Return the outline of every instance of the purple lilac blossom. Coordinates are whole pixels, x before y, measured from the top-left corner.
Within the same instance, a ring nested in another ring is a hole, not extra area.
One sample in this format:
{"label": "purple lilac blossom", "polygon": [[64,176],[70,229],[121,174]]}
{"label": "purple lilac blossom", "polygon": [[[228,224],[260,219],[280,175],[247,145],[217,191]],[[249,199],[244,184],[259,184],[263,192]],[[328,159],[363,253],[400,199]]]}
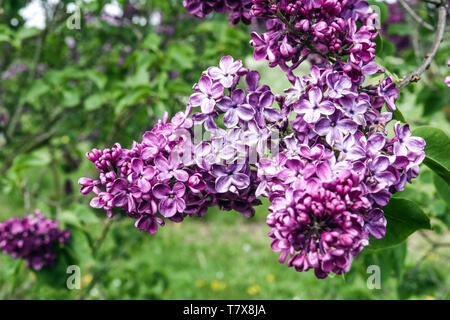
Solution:
{"label": "purple lilac blossom", "polygon": [[[230,21],[249,23],[252,17],[265,19],[268,31],[261,34],[253,32],[251,36],[255,60],[268,60],[271,67],[280,66],[293,86],[285,91],[286,95],[274,95],[268,86],[260,84],[260,73],[243,68],[241,61],[228,56],[222,58],[218,66],[209,67],[194,86],[185,111],[177,113],[169,122],[168,114],[144,135],[141,143],[134,142],[131,149],[124,149],[118,144],[104,150],[95,149],[86,155],[95,165],[100,174],[98,179],[80,178],[82,194],[93,192],[98,195],[91,200],[91,207],[106,209],[109,218],[113,215],[113,208],[118,208],[136,221],[136,227],[153,234],[166,218],[179,223],[187,216],[203,216],[209,206],[217,206],[222,210],[236,210],[245,218],[253,216],[262,195],[271,201],[267,223],[271,228],[272,249],[280,254],[280,260],[300,271],[314,269],[317,278],[325,278],[331,272],[341,274],[349,271],[354,257],[373,239],[385,237],[387,223],[382,209],[389,201],[392,194],[403,190],[408,182],[419,175],[419,166],[424,159],[425,140],[412,136],[408,124],[395,123],[393,137],[389,139],[386,125],[391,121],[399,91],[390,77],[386,77],[378,86],[362,86],[367,76],[386,71],[375,63],[376,17],[365,0],[322,0],[282,1],[184,0],[184,5],[191,14],[201,18],[214,11],[231,13]],[[314,62],[307,76],[295,76],[293,72],[306,58]],[[192,140],[192,136],[198,127],[206,130],[208,139]],[[390,112],[380,112],[385,104]],[[239,86],[243,77],[247,86]],[[312,52],[319,58],[311,60]]]}
{"label": "purple lilac blossom", "polygon": [[26,265],[35,270],[39,270],[46,266],[53,266],[56,256],[54,245],[59,244],[63,244],[69,241],[70,233],[68,230],[62,230],[58,229],[59,223],[46,217],[37,209],[34,215],[28,215],[22,218],[12,218],[0,223],[0,249],[6,254],[10,254],[13,258],[26,260]]}

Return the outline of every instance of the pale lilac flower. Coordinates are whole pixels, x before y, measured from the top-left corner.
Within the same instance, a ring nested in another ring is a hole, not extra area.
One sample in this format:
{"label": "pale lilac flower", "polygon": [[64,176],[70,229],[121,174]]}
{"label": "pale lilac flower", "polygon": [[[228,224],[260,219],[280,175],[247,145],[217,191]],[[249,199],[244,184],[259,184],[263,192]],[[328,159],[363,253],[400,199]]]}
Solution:
{"label": "pale lilac flower", "polygon": [[128,179],[132,181],[137,183],[137,185],[141,192],[146,193],[150,191],[151,187],[151,182],[155,174],[155,169],[150,166],[145,168],[143,160],[138,158],[134,158],[131,162],[132,172],[129,176]]}
{"label": "pale lilac flower", "polygon": [[195,107],[196,106],[201,106],[202,113],[208,114],[214,111],[214,106],[216,105],[216,101],[223,97],[223,93],[224,87],[219,82],[215,83],[207,76],[202,76],[198,83],[198,88],[200,92],[195,93],[190,96],[190,104]]}
{"label": "pale lilac flower", "polygon": [[239,171],[243,168],[241,164],[235,163],[227,166],[217,165],[213,165],[212,173],[217,177],[215,181],[215,187],[216,191],[220,193],[224,193],[229,191],[233,191],[233,187],[240,189],[244,189],[248,187],[250,183],[249,176]]}
{"label": "pale lilac flower", "polygon": [[391,111],[396,110],[395,104],[394,100],[398,97],[399,91],[395,84],[390,77],[387,77],[378,87],[378,95],[384,99],[386,103],[386,104]]}
{"label": "pale lilac flower", "polygon": [[339,160],[351,160],[353,161],[362,159],[366,157],[366,152],[362,146],[358,143],[353,135],[348,135],[348,136],[343,139],[343,140],[336,143],[335,147],[340,151]]}
{"label": "pale lilac flower", "polygon": [[297,102],[294,107],[294,111],[304,115],[304,120],[309,123],[314,123],[318,121],[321,115],[331,115],[336,110],[332,102],[327,100],[322,101],[323,96],[322,91],[318,88],[315,87],[309,90],[309,99],[303,99]]}
{"label": "pale lilac flower", "polygon": [[321,118],[315,125],[315,129],[317,133],[321,136],[326,136],[326,140],[328,144],[332,145],[336,142],[342,141],[343,137],[349,134],[354,134],[358,128],[358,124],[352,120],[347,118],[342,117],[342,113],[339,111],[337,111],[328,118]]}
{"label": "pale lilac flower", "polygon": [[285,102],[288,106],[298,101],[306,92],[306,87],[301,78],[297,77],[296,78],[294,85],[284,91],[286,94]]}
{"label": "pale lilac flower", "polygon": [[366,124],[365,115],[370,105],[368,101],[364,100],[359,100],[357,101],[355,95],[348,95],[339,99],[339,102],[343,110],[348,117],[354,121],[359,125],[365,126]]}
{"label": "pale lilac flower", "polygon": [[173,153],[166,159],[163,155],[158,155],[155,159],[155,166],[160,172],[157,177],[161,181],[168,181],[173,177],[179,181],[185,182],[189,179],[189,175],[185,170],[181,169],[182,167],[181,159],[175,154],[177,153]]}
{"label": "pale lilac flower", "polygon": [[408,123],[402,126],[400,122],[396,122],[394,125],[395,140],[394,145],[394,153],[397,155],[408,155],[409,152],[414,153],[422,153],[425,146],[425,140],[420,137],[416,137],[412,136]]}
{"label": "pale lilac flower", "polygon": [[255,111],[251,105],[245,103],[245,94],[244,90],[240,89],[236,89],[232,91],[231,98],[226,96],[217,104],[218,108],[224,112],[223,121],[224,125],[228,128],[234,127],[238,124],[239,120],[248,121],[252,119],[255,115]]}
{"label": "pale lilac flower", "polygon": [[368,162],[368,168],[370,171],[372,176],[371,178],[375,179],[378,183],[377,190],[388,187],[395,184],[397,182],[397,178],[392,171],[388,170],[390,163],[389,158],[381,155]]}
{"label": "pale lilac flower", "polygon": [[371,234],[374,238],[379,239],[383,238],[384,237],[386,233],[386,229],[387,221],[382,210],[379,208],[374,208],[374,209],[370,211],[367,218],[367,222],[364,226],[365,231]]}
{"label": "pale lilac flower", "polygon": [[233,83],[234,76],[238,70],[242,67],[242,62],[239,60],[235,61],[231,56],[224,56],[220,61],[220,68],[216,67],[210,67],[207,71],[208,75],[214,80],[218,80],[222,84],[224,88],[230,88]]}
{"label": "pale lilac flower", "polygon": [[350,78],[337,72],[333,72],[335,73],[328,74],[327,78],[328,92],[328,96],[331,98],[340,98],[346,95],[352,94],[354,93],[350,90],[352,86],[352,82]]}

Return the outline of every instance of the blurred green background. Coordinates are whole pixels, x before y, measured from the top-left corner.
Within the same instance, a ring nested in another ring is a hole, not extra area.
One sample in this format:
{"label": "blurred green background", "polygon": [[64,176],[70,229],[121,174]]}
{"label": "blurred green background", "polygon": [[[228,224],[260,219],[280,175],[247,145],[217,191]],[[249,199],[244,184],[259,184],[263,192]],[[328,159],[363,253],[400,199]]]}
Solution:
{"label": "blurred green background", "polygon": [[[225,15],[216,14],[201,20],[188,15],[179,0],[121,1],[48,1],[0,0],[0,220],[27,214],[38,208],[72,231],[71,245],[53,267],[37,272],[27,269],[23,263],[0,254],[0,299],[409,299],[449,299],[450,235],[450,188],[424,166],[418,179],[401,195],[418,203],[431,218],[433,231],[416,233],[400,246],[377,252],[363,251],[348,275],[317,280],[312,272],[299,273],[278,263],[278,255],[271,251],[265,220],[268,204],[259,207],[254,218],[246,221],[234,212],[221,212],[212,208],[203,219],[192,218],[178,224],[170,222],[154,236],[135,230],[132,219],[118,216],[108,222],[104,211],[89,208],[90,197],[83,197],[78,193],[77,179],[82,176],[95,177],[96,170],[83,154],[93,148],[106,148],[117,142],[128,148],[167,110],[171,115],[184,108],[193,85],[207,66],[217,65],[221,56],[229,54],[245,61],[246,66],[260,70],[264,82],[280,93],[289,86],[281,71],[253,61],[249,30],[258,30],[261,26],[231,26]],[[443,81],[450,69],[446,66],[450,45],[448,35],[429,70],[421,81],[403,89],[397,104],[412,128],[430,124],[450,133],[450,95]],[[391,21],[377,40],[377,62],[397,79],[418,66],[434,34],[403,17],[403,21]],[[68,262],[81,266],[81,290],[69,290],[66,286]],[[367,265],[380,265],[382,272],[381,289],[367,289]],[[379,7],[383,23],[387,23],[397,9],[382,2],[372,1]],[[418,5],[417,11],[432,23],[437,19],[426,6]],[[309,66],[304,65],[297,73],[306,74]]]}

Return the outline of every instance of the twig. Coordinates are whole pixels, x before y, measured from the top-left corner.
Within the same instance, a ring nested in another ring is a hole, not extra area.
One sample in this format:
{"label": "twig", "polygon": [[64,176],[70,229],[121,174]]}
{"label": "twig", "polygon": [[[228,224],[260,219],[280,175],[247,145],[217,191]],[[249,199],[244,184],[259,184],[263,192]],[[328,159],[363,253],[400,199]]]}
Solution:
{"label": "twig", "polygon": [[111,219],[109,220],[108,220],[104,228],[100,237],[94,245],[93,248],[93,254],[95,255],[101,245],[104,241],[106,237],[113,222],[113,220]]}
{"label": "twig", "polygon": [[420,76],[424,73],[431,63],[435,56],[437,52],[444,35],[446,20],[447,11],[446,7],[443,3],[438,9],[438,23],[436,31],[436,35],[434,39],[431,47],[429,51],[425,56],[424,60],[419,66],[419,67],[407,76],[398,84],[398,88],[400,89],[412,82],[416,82],[420,80]]}
{"label": "twig", "polygon": [[[100,279],[100,276],[105,272],[105,268],[101,268],[95,272],[93,276],[93,280],[89,283],[88,287],[79,295],[79,300],[84,300]],[[97,241],[93,246],[92,250],[92,254],[95,256],[98,251],[98,250],[104,241],[108,233],[113,222],[112,218],[111,220],[108,220],[102,231],[102,233]]]}
{"label": "twig", "polygon": [[408,4],[405,0],[398,0],[399,3],[410,16],[418,23],[427,29],[431,31],[434,31],[434,27],[428,23],[415,12]]}
{"label": "twig", "polygon": [[[26,85],[32,82],[36,76],[38,65],[41,59],[46,39],[51,30],[52,29],[56,19],[56,15],[61,8],[64,4],[62,3],[58,3],[53,14],[51,20],[48,6],[44,5],[45,15],[45,26],[42,32],[40,33],[39,38],[33,59],[32,66],[29,70],[25,83]],[[8,139],[12,139],[13,136],[25,106],[25,101],[22,101],[16,108],[12,117],[9,123],[6,133]]]}

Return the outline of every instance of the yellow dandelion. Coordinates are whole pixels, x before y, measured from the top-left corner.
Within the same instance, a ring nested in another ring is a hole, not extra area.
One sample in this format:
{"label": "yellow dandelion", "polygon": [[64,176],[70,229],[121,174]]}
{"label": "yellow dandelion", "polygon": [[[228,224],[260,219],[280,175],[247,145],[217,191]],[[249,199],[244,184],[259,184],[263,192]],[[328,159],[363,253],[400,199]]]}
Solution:
{"label": "yellow dandelion", "polygon": [[266,277],[266,281],[269,283],[271,283],[275,281],[275,279],[274,275],[270,274],[269,273]]}
{"label": "yellow dandelion", "polygon": [[253,285],[249,287],[248,286],[247,293],[250,295],[255,295],[259,293],[260,291],[260,286],[256,284],[254,285]]}
{"label": "yellow dandelion", "polygon": [[425,300],[435,300],[437,299],[433,296],[427,296],[426,295]]}
{"label": "yellow dandelion", "polygon": [[93,277],[91,273],[89,273],[85,274],[82,278],[81,283],[82,287],[84,287],[88,285],[93,279]]}
{"label": "yellow dandelion", "polygon": [[222,291],[226,289],[226,283],[223,283],[225,282],[214,280],[216,281],[211,282],[211,289],[214,291]]}

